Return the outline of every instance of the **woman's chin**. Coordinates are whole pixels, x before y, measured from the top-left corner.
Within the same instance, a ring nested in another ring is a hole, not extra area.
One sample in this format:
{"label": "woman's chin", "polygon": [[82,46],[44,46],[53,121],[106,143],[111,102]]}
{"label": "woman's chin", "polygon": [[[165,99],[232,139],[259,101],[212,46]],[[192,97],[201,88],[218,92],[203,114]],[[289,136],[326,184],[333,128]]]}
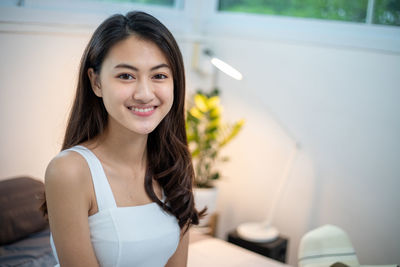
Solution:
{"label": "woman's chin", "polygon": [[156,126],[146,126],[148,127],[143,127],[132,129],[130,130],[133,132],[139,135],[147,135],[154,131],[154,128],[155,130]]}

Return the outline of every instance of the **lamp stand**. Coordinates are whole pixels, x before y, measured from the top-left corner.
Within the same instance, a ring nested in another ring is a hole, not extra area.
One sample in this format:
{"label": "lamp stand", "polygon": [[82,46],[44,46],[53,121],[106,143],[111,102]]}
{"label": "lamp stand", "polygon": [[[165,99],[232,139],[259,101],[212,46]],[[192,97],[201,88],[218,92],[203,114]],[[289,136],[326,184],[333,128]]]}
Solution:
{"label": "lamp stand", "polygon": [[276,228],[271,225],[276,213],[276,209],[283,192],[288,180],[291,169],[292,169],[293,163],[300,146],[298,143],[295,143],[293,151],[285,167],[278,190],[278,191],[275,195],[269,215],[265,221],[261,222],[249,222],[240,224],[237,228],[238,235],[242,238],[249,241],[258,242],[267,242],[272,241],[278,238],[279,232]]}

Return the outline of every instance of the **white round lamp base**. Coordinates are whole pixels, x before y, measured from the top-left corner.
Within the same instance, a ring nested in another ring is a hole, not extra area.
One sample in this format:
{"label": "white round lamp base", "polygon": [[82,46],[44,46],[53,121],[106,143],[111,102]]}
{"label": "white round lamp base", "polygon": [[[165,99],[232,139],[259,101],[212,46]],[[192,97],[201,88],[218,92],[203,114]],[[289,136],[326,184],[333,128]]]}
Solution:
{"label": "white round lamp base", "polygon": [[259,223],[249,222],[251,223],[244,223],[238,226],[237,229],[238,235],[243,239],[254,242],[267,242],[272,241],[278,238],[279,234],[278,230],[276,228],[269,226],[265,226],[265,224]]}

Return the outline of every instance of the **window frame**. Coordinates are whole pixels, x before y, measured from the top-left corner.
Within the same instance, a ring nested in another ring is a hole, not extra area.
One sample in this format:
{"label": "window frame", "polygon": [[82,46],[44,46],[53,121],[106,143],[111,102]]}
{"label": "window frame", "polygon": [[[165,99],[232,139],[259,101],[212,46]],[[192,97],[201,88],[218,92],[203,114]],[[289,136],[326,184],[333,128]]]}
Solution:
{"label": "window frame", "polygon": [[136,10],[147,12],[155,16],[161,21],[166,24],[170,31],[185,32],[187,27],[179,21],[184,12],[183,7],[184,0],[175,0],[175,7],[149,4],[125,3],[96,2],[73,0],[24,0],[23,6],[12,5],[10,2],[17,2],[8,0],[0,4],[0,32],[17,32],[75,34],[89,34],[106,18],[111,15],[116,13],[125,14],[129,11]]}
{"label": "window frame", "polygon": [[396,26],[364,23],[306,18],[291,17],[272,15],[218,11],[218,0],[210,0],[214,9],[209,9],[205,22],[203,32],[211,36],[220,36],[222,32],[226,36],[234,36],[245,39],[251,39],[290,43],[297,43],[305,45],[309,45],[326,46],[336,48],[371,50],[379,53],[400,54],[400,27]]}
{"label": "window frame", "polygon": [[79,8],[74,7],[74,12],[70,12],[72,8],[66,6],[72,4],[70,0],[25,0],[25,7],[13,7],[0,5],[0,31],[34,32],[71,33],[91,33],[100,22],[110,15],[116,13],[125,13],[133,9],[148,12],[161,20],[180,40],[184,39],[196,42],[210,42],[213,37],[228,37],[261,41],[280,42],[301,45],[325,46],[342,49],[357,49],[374,51],[379,53],[400,54],[400,27],[395,26],[303,18],[218,11],[218,0],[197,1],[181,0],[173,8],[164,6],[127,3],[96,3],[72,1],[74,3],[79,4]]}

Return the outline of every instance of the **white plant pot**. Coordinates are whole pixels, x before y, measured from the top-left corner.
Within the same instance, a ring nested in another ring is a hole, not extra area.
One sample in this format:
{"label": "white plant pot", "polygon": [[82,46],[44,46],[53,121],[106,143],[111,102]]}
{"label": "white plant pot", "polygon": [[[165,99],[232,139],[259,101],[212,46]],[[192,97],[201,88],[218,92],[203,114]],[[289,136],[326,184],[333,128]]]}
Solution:
{"label": "white plant pot", "polygon": [[207,212],[206,210],[207,215],[201,219],[199,225],[201,227],[210,225],[209,224],[210,218],[213,213],[215,213],[216,209],[216,205],[218,193],[218,189],[215,187],[211,188],[194,188],[193,190],[195,202],[195,206],[198,211],[200,211],[205,207],[207,207]]}

